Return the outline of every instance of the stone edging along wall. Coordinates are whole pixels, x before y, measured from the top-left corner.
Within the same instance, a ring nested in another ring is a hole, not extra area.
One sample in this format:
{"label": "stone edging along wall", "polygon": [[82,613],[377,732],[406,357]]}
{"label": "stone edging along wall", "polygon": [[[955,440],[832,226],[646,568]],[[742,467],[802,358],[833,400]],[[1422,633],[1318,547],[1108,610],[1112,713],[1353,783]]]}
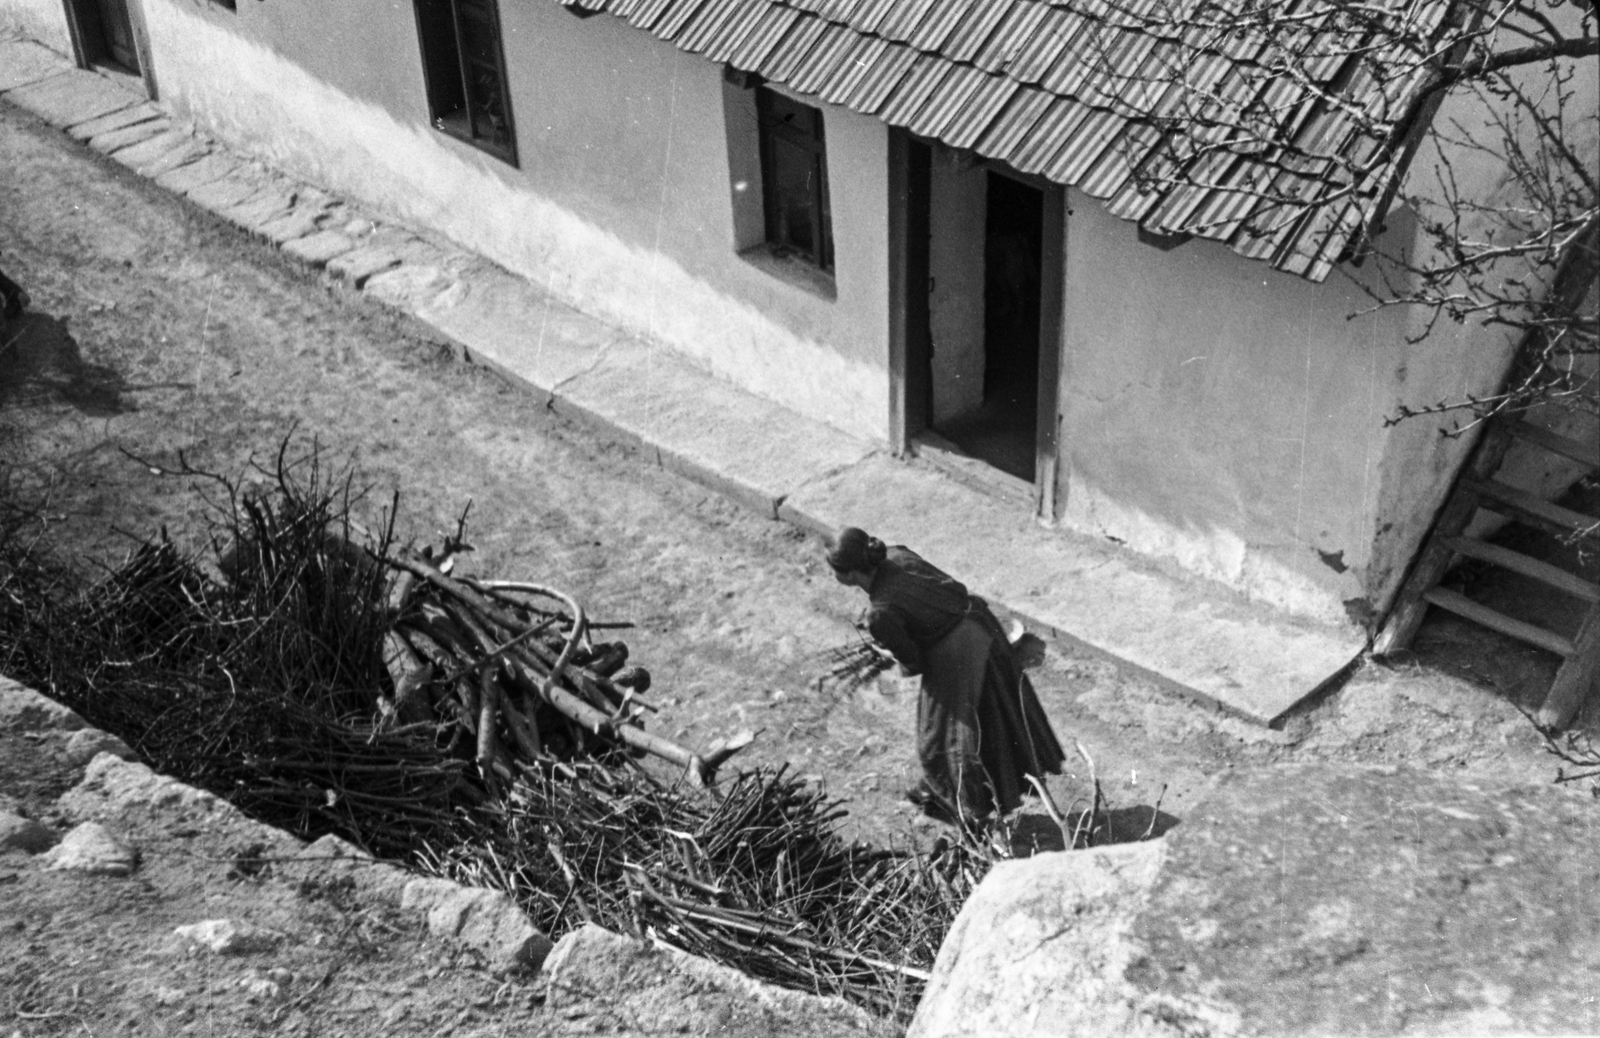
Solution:
{"label": "stone edging along wall", "polygon": [[[412,876],[396,866],[380,862],[340,837],[326,836],[308,844],[249,817],[222,798],[152,771],[119,738],[89,726],[77,713],[31,689],[0,676],[0,727],[17,732],[55,733],[60,756],[84,769],[81,781],[56,802],[63,815],[80,824],[57,844],[54,834],[34,820],[21,818],[0,803],[0,850],[32,850],[52,856],[51,867],[126,873],[137,869],[138,849],[129,840],[134,831],[173,821],[204,822],[205,829],[266,846],[263,856],[285,860],[290,875],[301,877],[316,873],[323,879],[350,878],[362,897],[399,902],[403,910],[425,915],[430,934],[473,950],[496,970],[537,970],[553,946],[506,894],[436,878]],[[72,835],[80,829],[102,840],[109,837],[106,857],[79,854],[73,849],[96,841]],[[109,848],[121,846],[120,860]]]}

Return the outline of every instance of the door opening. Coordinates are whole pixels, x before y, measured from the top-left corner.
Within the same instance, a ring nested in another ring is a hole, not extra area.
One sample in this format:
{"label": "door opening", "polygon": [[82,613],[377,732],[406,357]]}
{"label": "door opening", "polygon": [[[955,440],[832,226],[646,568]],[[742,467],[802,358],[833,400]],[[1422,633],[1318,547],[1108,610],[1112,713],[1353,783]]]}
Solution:
{"label": "door opening", "polygon": [[891,442],[897,452],[920,453],[960,480],[1004,497],[1030,497],[1038,516],[1056,518],[1059,453],[1058,416],[1066,226],[1065,194],[1059,187],[1032,184],[979,161],[971,153],[932,147],[899,130],[890,136],[890,375]]}
{"label": "door opening", "polygon": [[941,266],[952,283],[944,293],[934,278],[931,307],[945,319],[934,334],[934,431],[966,453],[1022,480],[1035,480],[1039,389],[1043,191],[996,172],[980,168],[968,174],[967,192],[971,203],[981,191],[982,206],[968,204],[974,226],[953,229]]}
{"label": "door opening", "polygon": [[84,63],[90,66],[102,66],[137,76],[143,74],[127,0],[76,0],[72,5],[78,28],[78,40]]}

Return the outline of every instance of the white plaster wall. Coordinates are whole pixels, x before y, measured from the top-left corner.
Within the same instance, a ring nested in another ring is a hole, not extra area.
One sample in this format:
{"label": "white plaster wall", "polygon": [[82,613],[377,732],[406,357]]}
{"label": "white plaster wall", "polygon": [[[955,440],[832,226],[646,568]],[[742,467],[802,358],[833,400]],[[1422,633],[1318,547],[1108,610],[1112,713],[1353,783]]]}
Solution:
{"label": "white plaster wall", "polygon": [[1387,313],[1350,320],[1366,299],[1347,279],[1316,285],[1241,258],[1218,244],[1195,240],[1167,253],[1139,242],[1135,228],[1108,215],[1099,203],[1073,190],[1069,196],[1061,399],[1062,439],[1061,522],[1069,528],[1107,537],[1296,614],[1331,622],[1347,621],[1346,602],[1363,598],[1385,445],[1382,419],[1393,403],[1391,355],[1402,336],[1404,315]]}
{"label": "white plaster wall", "polygon": [[985,239],[988,172],[985,166],[962,169],[943,158],[953,153],[943,148],[935,150],[930,175],[929,309],[934,425],[982,405],[985,368]]}
{"label": "white plaster wall", "polygon": [[517,170],[428,128],[410,4],[377,0],[329,11],[325,5],[280,0],[272,13],[241,3],[237,22],[187,0],[144,0],[163,99],[216,134],[312,180],[446,235],[593,314],[679,350],[723,378],[858,436],[885,439],[887,418],[887,132],[875,121],[826,107],[840,298],[827,301],[741,262],[735,255],[719,69],[604,16],[580,22],[550,3],[501,5],[521,166]]}
{"label": "white plaster wall", "polygon": [[[1426,326],[1426,313],[1400,306],[1369,313],[1384,276],[1404,280],[1380,260],[1338,270],[1320,286],[1244,261],[1212,243],[1192,242],[1166,254],[1143,246],[1096,203],[1073,192],[1067,259],[1066,350],[1063,360],[1064,524],[1108,536],[1297,613],[1327,619],[1372,617],[1386,610],[1478,432],[1446,437],[1470,415],[1427,416],[1386,425],[1402,406],[1419,407],[1496,392],[1512,359],[1515,337],[1472,319]],[[1378,251],[1426,262],[1417,213],[1433,216],[1445,177],[1474,205],[1521,204],[1520,193],[1493,152],[1456,147],[1441,156],[1432,140],[1418,153],[1403,191],[1417,207],[1396,206]],[[1600,150],[1595,131],[1600,63],[1570,64],[1569,141],[1593,168]],[[1486,98],[1458,95],[1445,102],[1436,124],[1494,143]],[[1548,493],[1558,489],[1571,469],[1521,450],[1508,459],[1506,479]],[[1568,431],[1594,436],[1593,426],[1577,423]],[[1465,233],[1483,235],[1468,211]]]}
{"label": "white plaster wall", "polygon": [[67,57],[72,57],[73,49],[63,0],[0,0],[0,32],[16,32],[31,38]]}

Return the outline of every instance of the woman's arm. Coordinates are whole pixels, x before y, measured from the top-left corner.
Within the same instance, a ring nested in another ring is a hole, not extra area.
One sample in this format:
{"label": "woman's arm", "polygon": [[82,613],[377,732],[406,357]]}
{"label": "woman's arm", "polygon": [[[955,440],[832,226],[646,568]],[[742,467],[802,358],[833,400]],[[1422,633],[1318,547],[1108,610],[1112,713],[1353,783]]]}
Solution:
{"label": "woman's arm", "polygon": [[894,609],[875,607],[869,612],[868,629],[873,639],[892,653],[902,668],[903,675],[912,676],[922,673],[923,661],[922,648],[910,637],[903,620]]}

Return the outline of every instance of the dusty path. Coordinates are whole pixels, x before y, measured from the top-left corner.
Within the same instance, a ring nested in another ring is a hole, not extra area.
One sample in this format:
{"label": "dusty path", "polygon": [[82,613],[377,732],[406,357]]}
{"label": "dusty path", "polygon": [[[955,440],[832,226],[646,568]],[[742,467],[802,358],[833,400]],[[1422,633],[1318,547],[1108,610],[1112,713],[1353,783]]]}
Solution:
{"label": "dusty path", "polygon": [[[119,530],[145,535],[164,524],[180,542],[204,538],[204,510],[188,480],[155,474],[130,456],[238,473],[252,456],[265,459],[289,430],[353,464],[378,498],[402,491],[401,527],[424,539],[438,537],[470,499],[477,571],[547,581],[576,591],[600,616],[637,621],[629,645],[655,674],[661,731],[695,745],[748,726],[763,732],[747,761],[789,762],[850,801],[852,833],[880,841],[929,841],[936,831],[898,798],[912,778],[911,700],[887,687],[840,697],[807,691],[819,665],[811,654],[846,641],[860,601],[819,566],[816,544],[787,526],[756,517],[541,409],[486,371],[459,363],[416,325],[332,284],[0,101],[0,264],[34,296],[34,332],[0,361],[0,447],[22,489],[47,492],[55,540],[88,563],[117,558],[131,543]],[[1163,809],[1179,820],[1209,775],[1236,764],[1314,757],[1417,764],[1543,781],[1555,766],[1508,699],[1420,665],[1398,672],[1366,667],[1341,691],[1276,733],[1216,715],[1127,677],[1101,661],[1052,644],[1033,673],[1047,711],[1068,745],[1077,739],[1096,762],[1115,806],[1148,810],[1166,786]],[[1056,784],[1065,801],[1086,789],[1080,760],[1076,775]]]}

